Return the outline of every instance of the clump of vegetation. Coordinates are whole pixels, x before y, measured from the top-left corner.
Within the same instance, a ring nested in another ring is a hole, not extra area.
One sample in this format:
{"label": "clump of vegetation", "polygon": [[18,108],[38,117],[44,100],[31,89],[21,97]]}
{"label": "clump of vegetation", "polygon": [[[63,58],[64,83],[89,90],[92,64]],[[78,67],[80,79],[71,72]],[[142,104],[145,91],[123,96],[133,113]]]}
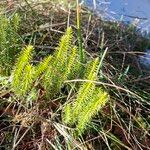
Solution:
{"label": "clump of vegetation", "polygon": [[62,87],[65,80],[69,79],[71,77],[69,77],[72,72],[74,72],[74,69],[78,71],[78,68],[74,68],[78,66],[76,64],[78,61],[77,53],[77,48],[76,47],[72,45],[72,35],[73,37],[72,29],[70,28],[68,28],[66,33],[61,39],[59,46],[54,55],[54,59],[53,59],[51,64],[46,71],[42,81],[45,89],[46,89],[47,93],[47,95],[54,97]]}
{"label": "clump of vegetation", "polygon": [[103,90],[99,88],[97,88],[93,82],[94,81],[96,81],[97,77],[97,72],[99,61],[99,59],[95,59],[95,60],[91,62],[88,66],[86,70],[86,73],[85,80],[89,80],[87,82],[83,83],[78,92],[75,102],[71,102],[74,104],[70,104],[70,103],[66,105],[64,110],[64,114],[63,118],[66,123],[71,124],[77,123],[77,126],[76,126],[78,134],[81,135],[79,134],[83,133],[86,128],[87,124],[89,124],[93,115],[95,115],[105,104],[108,98],[108,96],[106,92],[103,92]]}
{"label": "clump of vegetation", "polygon": [[[39,65],[33,66],[31,62],[33,51],[33,46],[28,46],[24,49],[22,53],[18,59],[12,76],[12,90],[20,97],[24,97],[28,95],[32,90],[37,90],[38,84],[45,90],[45,94],[48,100],[53,99],[57,94],[61,92],[61,88],[64,86],[64,82],[74,76],[72,73],[76,75],[80,76],[80,70],[84,68],[79,66],[79,59],[78,61],[79,55],[75,46],[72,46],[72,29],[68,28],[65,35],[61,39],[58,47],[56,51],[53,56],[49,56],[44,59]],[[96,84],[91,82],[96,81],[97,77],[98,67],[99,63],[99,59],[97,58],[89,64],[85,72],[85,80],[89,80],[89,82],[83,84],[81,88],[76,92],[78,93],[76,101],[72,109],[67,105],[64,111],[66,112],[64,115],[64,122],[71,124],[77,122],[77,129],[81,135],[86,128],[86,123],[90,123],[91,119],[102,106],[104,106],[108,98],[107,93],[104,92],[99,88],[94,85]],[[70,114],[67,113],[69,108],[71,110],[74,112],[69,111]],[[80,117],[78,117],[80,113]]]}
{"label": "clump of vegetation", "polygon": [[3,15],[0,16],[0,57],[1,55],[0,62],[0,73],[6,75],[10,75],[11,71],[15,61],[15,59],[17,55],[20,51],[19,48],[19,44],[20,38],[17,32],[18,32],[19,28],[20,20],[20,18],[18,14],[16,14],[9,18],[7,16]]}
{"label": "clump of vegetation", "polygon": [[[6,16],[13,16],[14,12],[18,13],[21,18],[17,31],[13,25],[12,17],[6,17],[9,21],[12,30],[7,35],[12,34],[16,36],[19,34],[25,45],[15,44],[19,46],[18,50],[14,47],[14,58],[9,55],[14,60],[10,65],[9,73],[4,70],[8,68],[4,66],[0,76],[0,149],[57,149],[93,149],[97,150],[102,149],[148,149],[149,145],[149,132],[150,128],[149,107],[150,92],[149,85],[149,77],[143,76],[142,71],[138,66],[137,58],[138,50],[144,49],[149,46],[149,40],[142,37],[136,29],[122,23],[123,22],[115,23],[103,21],[84,8],[79,7],[75,10],[75,5],[67,7],[67,3],[60,4],[55,1],[41,1],[39,2],[25,1],[16,7],[14,2]],[[78,15],[78,27],[76,28],[76,10]],[[3,41],[10,41],[8,37]],[[10,42],[10,45],[16,46],[14,44]],[[65,31],[68,26],[70,26],[66,32]],[[60,39],[59,43],[55,42]],[[0,55],[5,56],[2,52]],[[82,13],[81,17],[79,13]],[[6,47],[10,46],[6,44]]]}
{"label": "clump of vegetation", "polygon": [[77,60],[77,48],[74,46],[72,46],[72,29],[68,28],[65,35],[62,37],[58,47],[56,51],[53,56],[50,55],[43,59],[43,61],[39,64],[35,66],[31,65],[31,61],[33,57],[33,46],[27,46],[20,55],[16,64],[14,68],[15,68],[12,76],[13,80],[12,81],[12,87],[15,93],[20,96],[25,96],[31,89],[35,88],[35,85],[39,84],[46,90],[46,94],[48,98],[53,98],[60,90],[63,85],[64,81],[68,79],[70,74],[75,70],[79,71],[75,68]]}

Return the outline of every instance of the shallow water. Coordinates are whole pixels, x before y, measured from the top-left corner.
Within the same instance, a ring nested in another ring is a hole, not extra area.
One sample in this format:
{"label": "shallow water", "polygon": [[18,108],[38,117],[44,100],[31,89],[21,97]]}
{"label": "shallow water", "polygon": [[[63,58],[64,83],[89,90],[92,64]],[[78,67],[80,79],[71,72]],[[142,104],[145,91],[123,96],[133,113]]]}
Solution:
{"label": "shallow water", "polygon": [[96,12],[102,17],[105,19],[110,20],[117,21],[119,20],[127,22],[136,24],[141,30],[142,31],[150,32],[150,0],[83,0],[85,5],[87,6]]}

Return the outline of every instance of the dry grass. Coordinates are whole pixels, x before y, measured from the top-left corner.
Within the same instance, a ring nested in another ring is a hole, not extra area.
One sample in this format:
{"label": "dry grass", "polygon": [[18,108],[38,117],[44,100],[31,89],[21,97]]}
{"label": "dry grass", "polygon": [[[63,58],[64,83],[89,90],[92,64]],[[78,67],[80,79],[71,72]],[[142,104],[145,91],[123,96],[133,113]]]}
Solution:
{"label": "dry grass", "polygon": [[[60,97],[49,102],[45,103],[45,101],[39,97],[35,104],[33,101],[32,107],[29,109],[16,98],[9,90],[9,83],[7,78],[0,79],[0,148],[9,149],[39,150],[54,149],[91,149],[95,150],[104,149],[128,149],[132,150],[149,149],[150,145],[150,134],[149,136],[150,126],[149,110],[150,102],[149,103],[150,95],[149,96],[150,89],[150,81],[149,77],[145,77],[137,61],[137,55],[146,47],[150,44],[148,40],[140,36],[140,34],[134,29],[122,23],[118,23],[104,22],[94,15],[90,13],[87,9],[82,9],[82,35],[85,49],[88,58],[93,58],[97,56],[101,57],[107,47],[108,50],[102,63],[101,70],[99,74],[99,82],[96,82],[97,85],[101,85],[107,90],[110,95],[110,101],[100,114],[93,120],[93,125],[94,129],[89,128],[89,130],[81,138],[76,139],[70,135],[72,128],[63,125],[60,119],[61,111],[65,97]],[[72,8],[71,10],[62,6],[52,2],[41,3],[19,3],[19,1],[13,1],[15,2],[12,6],[8,6],[5,12],[9,15],[16,11],[21,15],[22,19],[21,29],[19,33],[23,40],[22,46],[30,43],[34,45],[36,49],[36,54],[35,63],[49,53],[52,53],[55,49],[58,40],[64,32],[67,26],[69,25],[73,27],[75,36],[76,38],[76,11]],[[90,82],[88,81],[84,81],[80,80],[66,81],[66,85],[72,82]],[[74,42],[75,44],[77,41],[75,37]]]}

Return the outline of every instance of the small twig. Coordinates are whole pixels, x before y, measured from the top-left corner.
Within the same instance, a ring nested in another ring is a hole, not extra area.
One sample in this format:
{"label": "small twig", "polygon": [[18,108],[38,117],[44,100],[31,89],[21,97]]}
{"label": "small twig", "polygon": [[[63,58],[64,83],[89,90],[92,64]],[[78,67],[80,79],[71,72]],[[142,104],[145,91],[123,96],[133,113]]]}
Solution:
{"label": "small twig", "polygon": [[119,86],[110,84],[108,83],[102,82],[98,81],[100,82],[96,81],[88,80],[78,79],[74,79],[76,80],[66,80],[65,83],[78,82],[89,82],[94,83],[98,85],[103,85],[113,87],[119,90],[121,90],[133,95],[140,99],[142,99],[142,98],[133,92],[129,90]]}
{"label": "small twig", "polygon": [[132,82],[137,82],[145,80],[150,79],[150,76],[145,77],[141,78],[131,81]]}

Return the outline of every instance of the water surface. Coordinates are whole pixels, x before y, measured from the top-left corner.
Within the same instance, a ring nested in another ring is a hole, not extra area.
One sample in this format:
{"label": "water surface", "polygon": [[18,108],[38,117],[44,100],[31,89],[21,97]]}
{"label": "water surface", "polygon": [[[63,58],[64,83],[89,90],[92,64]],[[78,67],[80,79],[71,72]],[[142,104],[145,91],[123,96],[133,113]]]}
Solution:
{"label": "water surface", "polygon": [[136,24],[139,29],[140,27],[141,31],[143,31],[150,32],[150,0],[83,0],[85,5],[87,6],[96,12],[102,17],[105,19],[115,21],[122,21]]}
{"label": "water surface", "polygon": [[[148,33],[145,35],[149,35],[150,31],[150,0],[83,0],[85,5],[91,9],[101,17],[104,19],[112,21],[123,21],[125,22],[134,24],[139,30],[140,28],[141,33]],[[146,53],[142,56],[138,56],[140,57],[138,59],[142,67],[150,71],[150,49],[145,50]],[[148,37],[149,39],[149,36]]]}

